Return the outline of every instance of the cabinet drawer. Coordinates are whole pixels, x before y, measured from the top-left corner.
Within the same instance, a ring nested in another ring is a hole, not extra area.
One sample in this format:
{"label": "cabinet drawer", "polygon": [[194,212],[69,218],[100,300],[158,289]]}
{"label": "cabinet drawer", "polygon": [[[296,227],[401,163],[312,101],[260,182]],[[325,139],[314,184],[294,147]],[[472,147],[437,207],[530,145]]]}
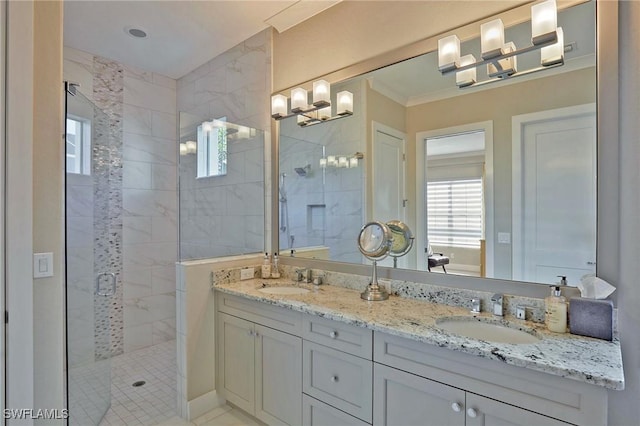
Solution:
{"label": "cabinet drawer", "polygon": [[367,426],[370,425],[325,403],[303,394],[303,426]]}
{"label": "cabinet drawer", "polygon": [[372,416],[372,362],[355,356],[307,341],[303,341],[303,392],[367,422],[371,422]]}
{"label": "cabinet drawer", "polygon": [[215,294],[218,312],[223,312],[238,317],[297,336],[301,336],[302,320],[302,315],[301,313],[263,303],[224,293],[217,291]]}
{"label": "cabinet drawer", "polygon": [[374,361],[424,377],[516,406],[575,424],[605,425],[607,421],[607,389],[544,373],[537,372],[503,363],[495,360],[486,359],[383,333],[374,332]]}
{"label": "cabinet drawer", "polygon": [[305,315],[303,318],[303,338],[336,349],[367,359],[372,359],[373,332],[367,329],[322,318],[317,316]]}

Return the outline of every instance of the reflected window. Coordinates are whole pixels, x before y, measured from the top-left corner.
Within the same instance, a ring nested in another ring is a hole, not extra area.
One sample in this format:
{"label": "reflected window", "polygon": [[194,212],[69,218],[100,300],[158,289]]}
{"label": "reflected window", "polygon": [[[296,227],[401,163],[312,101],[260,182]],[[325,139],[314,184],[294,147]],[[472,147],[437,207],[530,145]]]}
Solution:
{"label": "reflected window", "polygon": [[208,122],[203,122],[197,129],[197,177],[202,178],[207,177],[222,176],[227,174],[227,136],[226,117]]}
{"label": "reflected window", "polygon": [[451,180],[427,182],[428,235],[430,244],[442,246],[458,247],[479,248],[483,230],[482,217],[483,207],[482,178]]}
{"label": "reflected window", "polygon": [[83,118],[69,115],[66,121],[66,169],[67,173],[90,175],[90,152],[91,148],[90,144],[91,134],[91,121]]}

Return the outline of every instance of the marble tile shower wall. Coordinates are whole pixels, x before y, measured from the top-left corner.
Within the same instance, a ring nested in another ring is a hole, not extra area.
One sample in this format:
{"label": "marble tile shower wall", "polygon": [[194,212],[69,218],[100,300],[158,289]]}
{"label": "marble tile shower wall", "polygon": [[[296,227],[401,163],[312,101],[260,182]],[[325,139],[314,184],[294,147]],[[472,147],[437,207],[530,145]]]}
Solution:
{"label": "marble tile shower wall", "polygon": [[[181,156],[180,175],[180,260],[198,259],[262,251],[264,246],[264,231],[270,222],[269,209],[265,212],[264,206],[270,195],[270,191],[264,180],[265,171],[269,170],[269,159],[266,147],[270,146],[270,135],[261,135],[249,141],[229,142],[228,175],[219,177],[196,179],[195,156]],[[178,80],[177,85],[177,110],[205,120],[224,117],[229,122],[259,129],[270,129],[271,51],[271,32],[267,30],[259,33],[220,55]]]}
{"label": "marble tile shower wall", "polygon": [[[177,213],[176,81],[161,75],[133,68],[113,61],[108,61],[120,69],[122,90],[119,101],[112,104],[110,108],[119,108],[122,114],[121,125],[120,170],[121,180],[112,187],[112,196],[121,199],[121,257],[119,261],[121,272],[114,308],[120,311],[120,321],[111,321],[111,354],[126,352],[175,338],[175,262],[177,258]],[[65,47],[64,78],[81,84],[80,91],[95,102],[95,84],[94,55]],[[69,181],[67,205],[70,213],[77,212],[79,216],[84,205],[94,206],[95,191],[91,184],[76,175]],[[69,270],[79,268],[87,277],[94,273],[87,263],[93,261],[85,246],[70,247]],[[74,227],[77,232],[92,233],[89,220],[75,221]],[[87,287],[93,284],[92,280],[84,280]]]}
{"label": "marble tile shower wall", "polygon": [[[364,99],[361,83],[348,83],[331,86],[333,95],[343,90],[350,90],[354,95],[354,116],[331,122],[308,127],[297,126],[295,118],[281,121],[280,150],[280,186],[284,172],[284,191],[287,203],[280,201],[281,215],[279,237],[281,251],[285,252],[292,247],[291,242],[293,238],[293,248],[323,245],[330,247],[329,259],[347,262],[361,263],[362,257],[354,243],[364,220],[364,173],[366,153],[358,168],[319,168],[319,159],[324,155],[352,155],[357,152],[365,152]],[[308,166],[309,173],[301,177],[294,169]]]}

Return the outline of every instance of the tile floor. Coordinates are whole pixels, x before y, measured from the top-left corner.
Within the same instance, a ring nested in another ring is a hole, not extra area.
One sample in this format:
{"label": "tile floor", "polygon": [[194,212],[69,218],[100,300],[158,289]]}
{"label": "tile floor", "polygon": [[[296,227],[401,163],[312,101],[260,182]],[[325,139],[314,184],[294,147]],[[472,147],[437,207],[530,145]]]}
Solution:
{"label": "tile floor", "polygon": [[[112,384],[111,389],[112,395],[111,406],[99,426],[127,426],[156,425],[176,416],[176,340],[166,342],[121,355],[112,358]],[[146,381],[143,386],[136,387],[132,386],[135,381]]]}
{"label": "tile floor", "polygon": [[[262,426],[257,421],[236,408],[229,406],[219,407],[191,422],[179,418],[176,414],[176,340],[167,342],[111,358],[111,406],[101,421],[100,426],[139,426],[143,425],[174,426]],[[77,372],[72,375],[75,385],[76,392],[87,392],[79,395],[77,406],[83,409],[76,411],[76,416],[72,424],[84,426],[94,424],[100,406],[104,400],[104,389],[93,389],[96,385],[106,381],[96,379],[96,374],[104,374],[107,369],[95,366],[88,371]],[[131,385],[140,379],[146,382],[143,386],[135,387]]]}

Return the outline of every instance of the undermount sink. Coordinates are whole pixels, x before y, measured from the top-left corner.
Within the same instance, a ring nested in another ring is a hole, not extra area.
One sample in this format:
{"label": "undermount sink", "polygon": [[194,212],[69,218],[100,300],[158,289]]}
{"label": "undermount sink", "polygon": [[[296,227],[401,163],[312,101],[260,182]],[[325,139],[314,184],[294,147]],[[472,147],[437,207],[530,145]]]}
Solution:
{"label": "undermount sink", "polygon": [[436,321],[436,325],[440,328],[447,331],[461,336],[498,343],[521,344],[528,344],[540,342],[540,339],[529,332],[499,324],[485,321],[472,317],[450,317],[440,319]]}
{"label": "undermount sink", "polygon": [[289,295],[304,294],[309,292],[309,290],[304,288],[296,287],[265,287],[257,290],[266,294],[285,295]]}

